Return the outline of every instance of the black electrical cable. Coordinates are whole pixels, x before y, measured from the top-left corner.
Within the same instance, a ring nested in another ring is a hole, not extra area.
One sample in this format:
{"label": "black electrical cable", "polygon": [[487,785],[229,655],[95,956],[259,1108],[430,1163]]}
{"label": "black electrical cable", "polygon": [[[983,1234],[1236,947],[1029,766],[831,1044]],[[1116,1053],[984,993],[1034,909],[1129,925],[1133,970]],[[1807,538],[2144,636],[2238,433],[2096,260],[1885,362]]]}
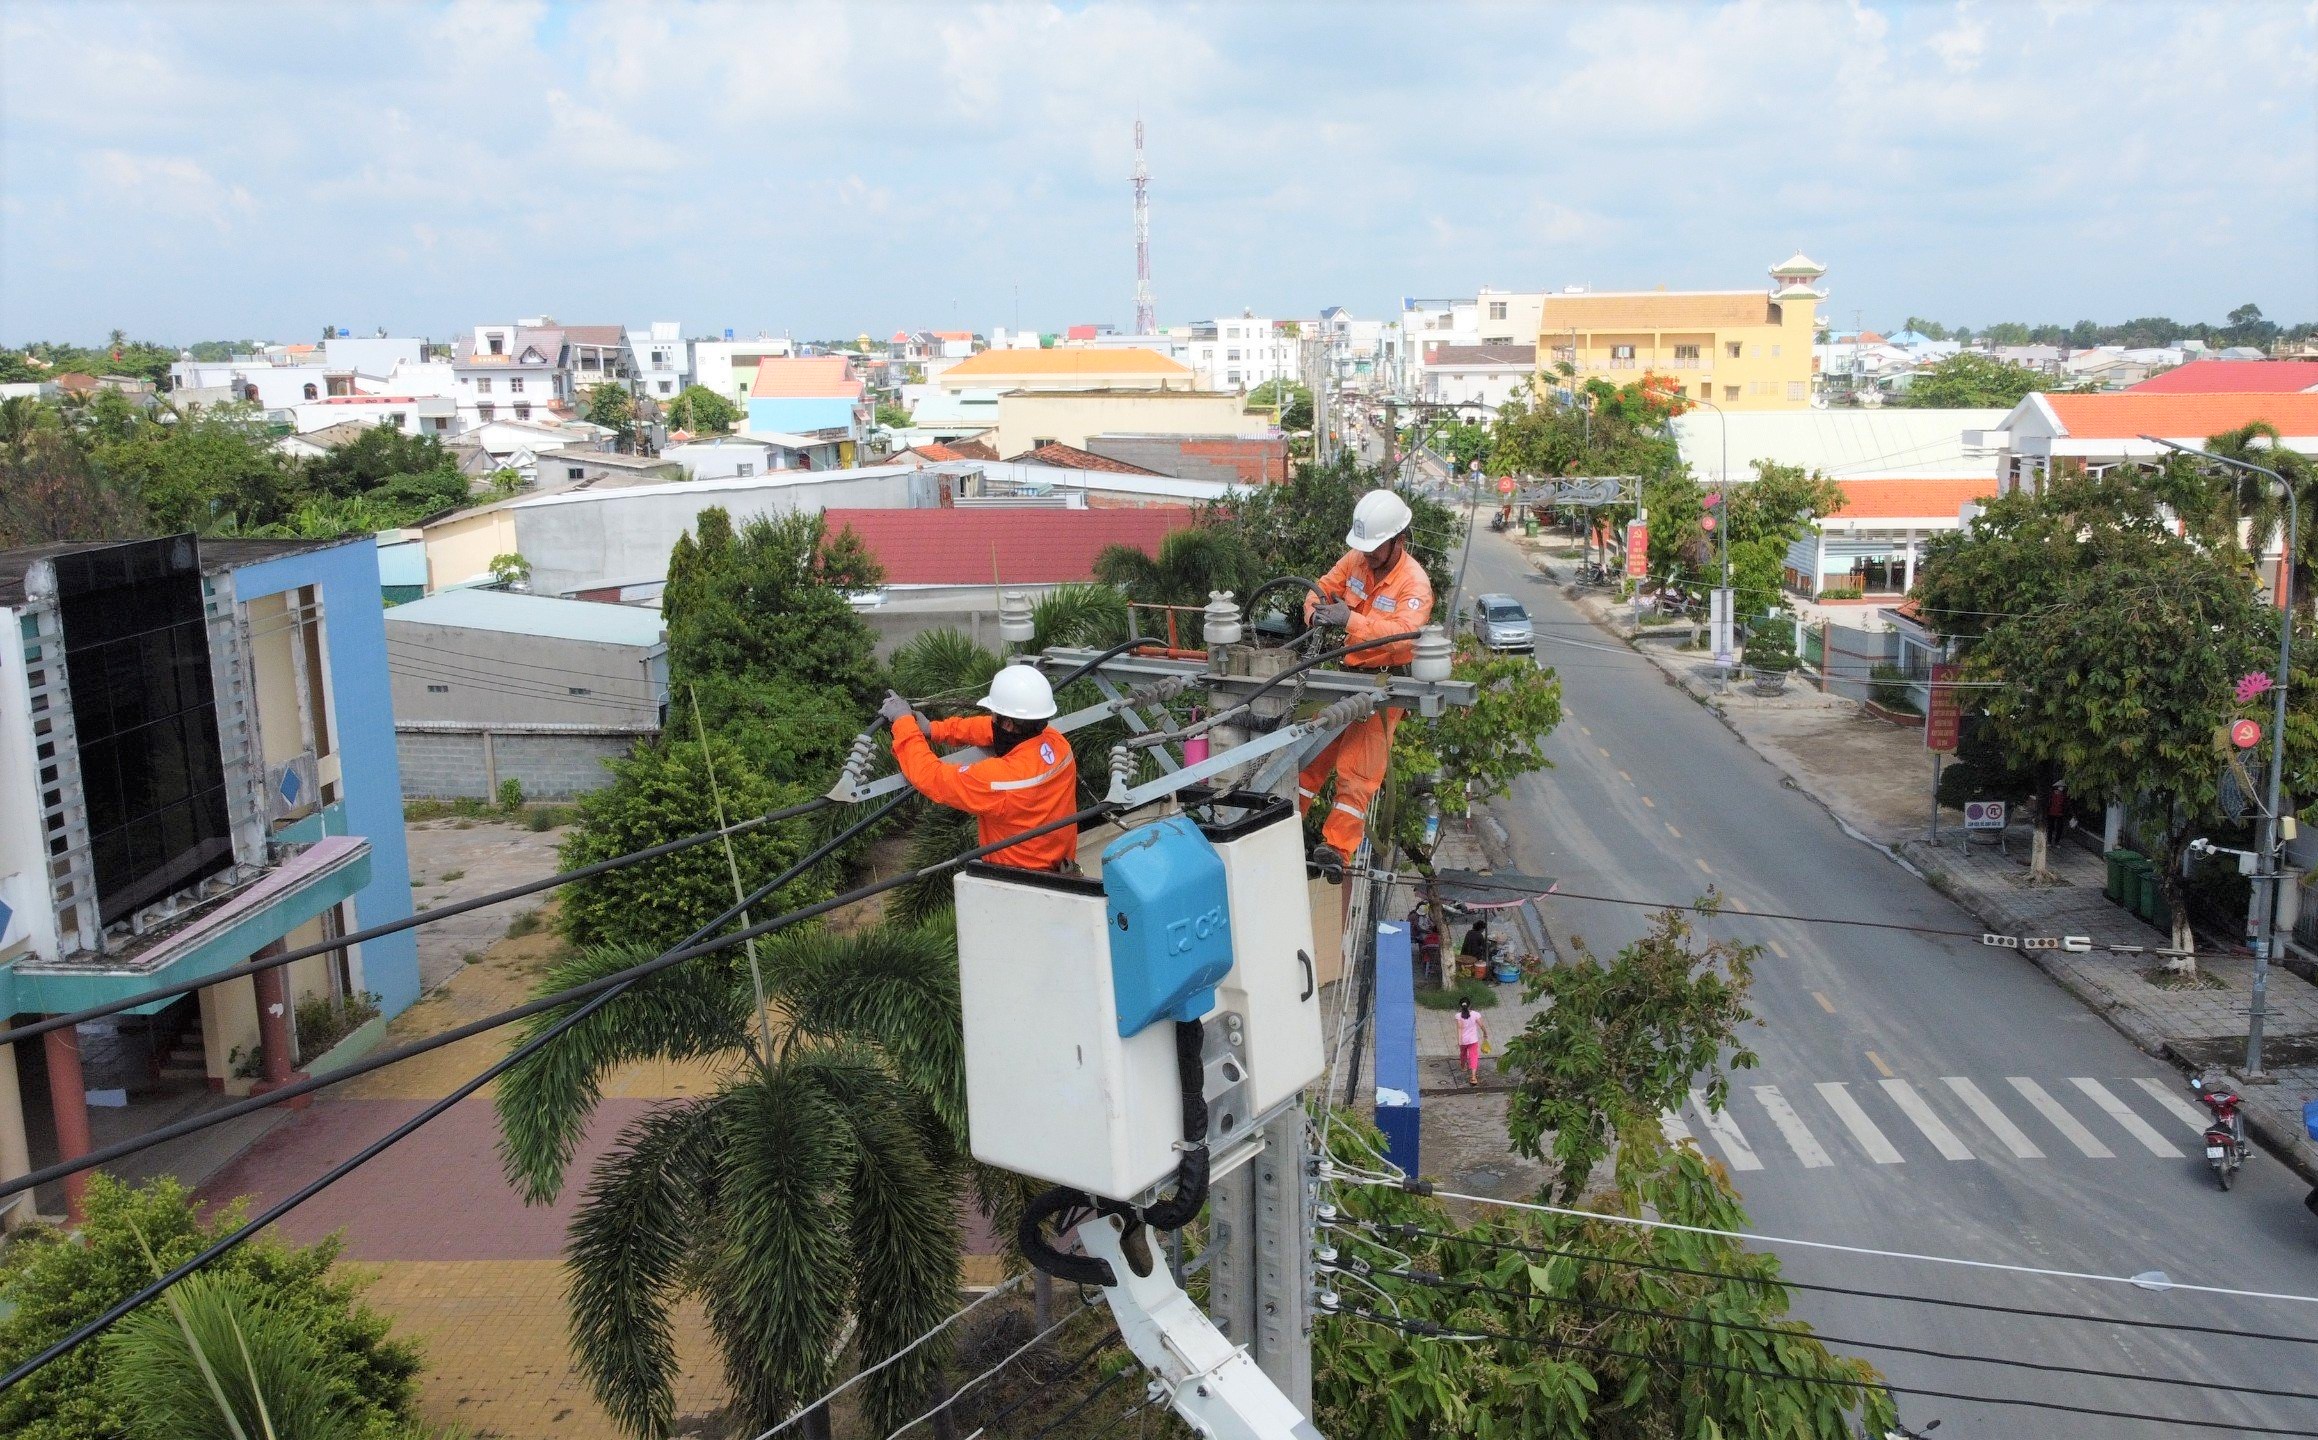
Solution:
{"label": "black electrical cable", "polygon": [[[1,1393],[93,1338],[179,1281],[204,1267],[382,1153],[609,1004],[630,987],[624,984],[600,992],[571,1014],[549,1026],[411,1118],[93,1320],[87,1322],[0,1379]],[[826,841],[693,932],[677,948],[696,944],[814,867],[847,842],[886,818],[912,795],[907,791]]]}
{"label": "black electrical cable", "polygon": [[2318,1346],[2318,1336],[2299,1335],[2015,1306],[1758,1276],[1621,1257],[1432,1230],[1405,1223],[1343,1221],[1338,1224],[1400,1238],[1421,1238],[1552,1259],[1568,1259],[1757,1285],[2011,1315],[2164,1331],[2206,1334],[2233,1339],[2251,1339]]}
{"label": "black electrical cable", "polygon": [[1074,668],[1052,683],[1052,689],[1058,692],[1091,673],[1107,660],[1113,659],[1134,648],[1159,643],[1151,636],[1134,636],[1105,650]]}
{"label": "black electrical cable", "polygon": [[1422,632],[1413,631],[1393,634],[1352,643],[1320,652],[1277,673],[1239,702],[1237,708],[1251,707],[1262,696],[1281,683],[1329,661],[1372,648],[1419,639]]}
{"label": "black electrical cable", "polygon": [[[1483,890],[1522,895],[1534,900],[1548,899],[1699,913],[1718,917],[1854,927],[1921,934],[1978,941],[1987,932],[1917,925],[1896,922],[1796,914],[1736,908],[1728,903],[1667,901],[1597,895],[1555,888],[1542,891],[1533,885],[1516,885],[1477,876],[1460,875],[1446,882],[1458,889]],[[1395,875],[1396,880],[1410,877]]]}
{"label": "black electrical cable", "polygon": [[1754,1367],[1617,1349],[1558,1337],[1527,1335],[1478,1327],[1449,1326],[1385,1315],[1358,1307],[1344,1307],[1337,1314],[1381,1324],[1417,1338],[1454,1340],[1468,1338],[1534,1346],[1556,1353],[1570,1351],[1692,1370],[1706,1370],[1799,1384],[2009,1407],[2029,1408],[2107,1418],[2239,1433],[2304,1437],[2318,1436],[2318,1431],[2282,1429],[2080,1406],[2048,1401],[1953,1392],[1823,1376],[1798,1375]]}
{"label": "black electrical cable", "polygon": [[1115,1329],[1107,1332],[1058,1375],[1042,1381],[1035,1387],[991,1416],[973,1432],[978,1435],[1001,1424],[1027,1405],[1043,1397],[1047,1388],[1060,1383],[1074,1375],[1102,1353],[1120,1342],[1121,1337]]}
{"label": "black electrical cable", "polygon": [[1057,820],[887,878],[728,934],[481,1018],[392,1051],[375,1053],[325,1075],[316,1076],[206,1112],[104,1147],[69,1161],[0,1184],[0,1199],[219,1125],[249,1113],[310,1094],[407,1059],[628,983],[683,962],[732,947],[984,857],[1036,837],[1110,815],[1115,807],[1101,803]]}
{"label": "black electrical cable", "polygon": [[257,958],[190,980],[175,982],[72,1012],[49,1015],[40,1020],[0,1032],[0,1046],[13,1043],[271,969],[594,876],[771,824],[815,813],[837,803],[823,796],[730,825],[688,836],[539,879],[440,906],[275,955]]}
{"label": "black electrical cable", "polygon": [[1273,578],[1260,583],[1244,603],[1243,610],[1246,625],[1252,628],[1258,617],[1258,605],[1262,598],[1275,589],[1293,586],[1301,586],[1313,596],[1325,601],[1325,595],[1316,582],[1306,576],[1288,575]]}
{"label": "black electrical cable", "polygon": [[1034,1434],[1030,1440],[1043,1440],[1054,1431],[1075,1418],[1097,1399],[1130,1373],[1128,1369],[1122,1368],[1112,1374],[1094,1387],[1084,1396]]}
{"label": "black electrical cable", "polygon": [[[2019,1359],[1940,1350],[1829,1334],[1813,1329],[1810,1336],[1831,1347],[1876,1349],[1920,1357],[2117,1381],[2127,1381],[2268,1398],[2318,1401],[2318,1392],[2274,1389],[2174,1377],[2140,1374]],[[1659,1319],[1753,1333],[1792,1336],[1802,1333],[1772,1325],[1686,1314],[1650,1307],[1639,1307],[1579,1296],[1565,1296],[1451,1279],[1417,1270],[1374,1271],[1374,1279],[1394,1278],[1434,1288],[1577,1308],[1582,1312],[1598,1312]]]}

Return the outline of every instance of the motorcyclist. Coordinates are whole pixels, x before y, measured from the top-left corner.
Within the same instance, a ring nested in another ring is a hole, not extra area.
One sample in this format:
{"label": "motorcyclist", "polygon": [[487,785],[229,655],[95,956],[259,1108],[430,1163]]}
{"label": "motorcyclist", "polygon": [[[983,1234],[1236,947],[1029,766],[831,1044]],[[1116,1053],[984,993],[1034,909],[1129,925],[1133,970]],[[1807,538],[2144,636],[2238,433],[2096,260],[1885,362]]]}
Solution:
{"label": "motorcyclist", "polygon": [[[1313,623],[1341,626],[1354,643],[1422,629],[1432,619],[1434,591],[1423,566],[1408,549],[1407,532],[1414,515],[1404,498],[1389,489],[1368,491],[1356,504],[1345,556],[1317,583],[1322,596],[1307,598],[1305,614]],[[1310,860],[1315,870],[1335,883],[1364,838],[1367,809],[1386,772],[1400,710],[1382,706],[1369,717],[1351,725],[1319,752],[1299,776],[1299,807],[1307,812],[1332,772],[1336,783],[1332,806]],[[1414,639],[1353,652],[1342,659],[1347,668],[1381,670],[1408,665],[1415,653]]]}
{"label": "motorcyclist", "polygon": [[[986,846],[1064,818],[1074,812],[1077,789],[1075,758],[1066,738],[1047,723],[1057,711],[1051,684],[1033,665],[1015,663],[1001,669],[978,704],[988,714],[925,722],[900,695],[889,693],[878,713],[892,728],[892,749],[902,774],[927,798],[978,817],[978,843]],[[987,855],[989,863],[1032,870],[1059,871],[1076,866],[1077,826],[1065,826]],[[974,746],[990,751],[987,757],[962,766],[945,763],[928,742],[951,746]]]}

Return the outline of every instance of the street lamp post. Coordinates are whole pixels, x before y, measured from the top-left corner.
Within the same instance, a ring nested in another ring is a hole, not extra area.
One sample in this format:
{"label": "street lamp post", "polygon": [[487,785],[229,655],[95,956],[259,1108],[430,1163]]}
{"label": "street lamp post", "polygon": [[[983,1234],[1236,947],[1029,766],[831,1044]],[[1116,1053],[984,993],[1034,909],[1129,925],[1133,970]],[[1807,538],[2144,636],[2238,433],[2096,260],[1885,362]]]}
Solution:
{"label": "street lamp post", "polygon": [[1717,414],[1721,453],[1721,466],[1716,489],[1720,497],[1716,528],[1721,575],[1721,630],[1716,636],[1718,664],[1727,680],[1735,643],[1735,596],[1732,590],[1728,543],[1731,495],[1728,453],[1727,416],[1720,406],[1708,399],[1700,398],[1692,402],[1713,410]]}
{"label": "street lamp post", "polygon": [[2264,477],[2278,486],[2289,504],[2288,540],[2279,565],[2277,595],[2280,610],[2278,672],[2275,681],[2267,798],[2257,843],[2262,865],[2253,894],[2253,966],[2245,1067],[2249,1081],[2262,1075],[2268,968],[2274,944],[2275,917],[2281,872],[2278,853],[2282,798],[2282,769],[2286,730],[2292,620],[2292,568],[2298,547],[2298,498],[2292,485],[2275,470],[2150,436],[2140,437],[2159,446]]}

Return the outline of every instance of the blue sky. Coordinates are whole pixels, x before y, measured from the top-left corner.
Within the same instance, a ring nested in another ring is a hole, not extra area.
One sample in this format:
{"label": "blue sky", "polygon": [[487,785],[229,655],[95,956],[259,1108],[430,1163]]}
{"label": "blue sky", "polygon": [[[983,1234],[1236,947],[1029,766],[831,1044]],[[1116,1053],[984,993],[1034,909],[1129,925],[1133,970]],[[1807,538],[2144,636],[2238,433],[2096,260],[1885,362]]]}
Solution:
{"label": "blue sky", "polygon": [[1543,286],[1743,288],[1798,247],[1826,264],[1834,312],[1892,324],[1912,311],[1953,323],[2168,315],[2213,320],[2249,299],[2280,320],[2318,319],[2318,2],[2164,3],[1517,5],[1389,4],[719,5],[11,3],[0,9],[0,340],[95,339],[113,326],[161,339],[312,336],[324,323],[433,335],[518,315],[823,335],[943,328],[1131,319],[1131,123],[1148,123],[1155,287],[1163,323],[1227,313],[1389,312],[1399,297]]}

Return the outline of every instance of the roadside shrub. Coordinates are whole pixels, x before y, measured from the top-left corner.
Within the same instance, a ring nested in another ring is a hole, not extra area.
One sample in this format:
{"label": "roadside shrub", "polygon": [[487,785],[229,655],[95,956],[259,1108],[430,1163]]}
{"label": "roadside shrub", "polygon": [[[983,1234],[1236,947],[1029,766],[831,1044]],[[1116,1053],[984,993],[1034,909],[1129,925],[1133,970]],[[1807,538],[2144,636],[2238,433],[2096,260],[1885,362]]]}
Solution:
{"label": "roadside shrub", "polygon": [[1800,662],[1794,651],[1792,623],[1784,617],[1759,620],[1746,636],[1743,657],[1748,666],[1767,673],[1786,673],[1798,668]]}
{"label": "roadside shrub", "polygon": [[[203,1220],[184,1185],[165,1177],[136,1188],[100,1171],[90,1175],[87,1222],[77,1234],[38,1229],[21,1232],[0,1257],[0,1365],[12,1368],[61,1338],[91,1316],[136,1292],[163,1270],[183,1262],[248,1219],[246,1199],[213,1209]],[[328,1411],[356,1434],[379,1437],[411,1434],[421,1351],[415,1343],[394,1337],[388,1319],[360,1301],[369,1277],[336,1267],[338,1240],[297,1248],[263,1236],[237,1246],[205,1271],[312,1342],[313,1362],[330,1380]],[[17,1440],[119,1440],[147,1433],[130,1398],[135,1383],[120,1373],[121,1357],[112,1347],[86,1344],[0,1395],[0,1432]]]}
{"label": "roadside shrub", "polygon": [[521,781],[515,777],[508,777],[500,782],[497,791],[497,801],[499,809],[510,814],[520,811],[525,803],[525,793]]}
{"label": "roadside shrub", "polygon": [[1864,587],[1859,585],[1824,586],[1817,598],[1824,601],[1855,600],[1864,598]]}
{"label": "roadside shrub", "polygon": [[1498,986],[1466,976],[1450,986],[1439,988],[1420,988],[1414,993],[1417,1003],[1429,1009],[1448,1011],[1456,1009],[1460,1001],[1469,1000],[1477,1011],[1499,1005]]}
{"label": "roadside shrub", "polygon": [[1911,714],[1921,714],[1921,709],[1909,687],[1909,676],[1897,667],[1887,664],[1877,664],[1871,672],[1869,689],[1873,702],[1885,709]]}
{"label": "roadside shrub", "polygon": [[299,1001],[294,1009],[300,1063],[304,1064],[327,1052],[380,1013],[380,996],[365,992],[339,999],[324,995],[313,995]]}

